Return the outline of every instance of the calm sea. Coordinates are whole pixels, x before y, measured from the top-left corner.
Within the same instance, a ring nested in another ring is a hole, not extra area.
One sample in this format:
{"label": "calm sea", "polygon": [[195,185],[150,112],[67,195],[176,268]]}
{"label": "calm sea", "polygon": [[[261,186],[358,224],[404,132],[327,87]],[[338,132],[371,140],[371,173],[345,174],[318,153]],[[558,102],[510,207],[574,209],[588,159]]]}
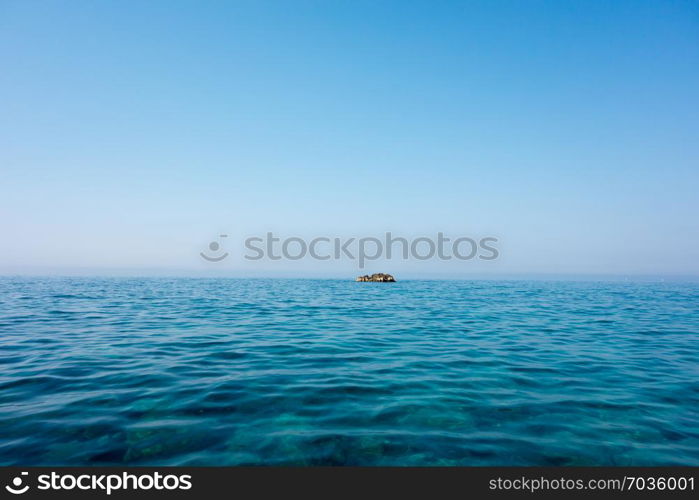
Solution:
{"label": "calm sea", "polygon": [[393,284],[327,280],[0,278],[0,465],[236,465],[699,465],[699,285],[690,283],[555,282],[525,281],[403,281]]}

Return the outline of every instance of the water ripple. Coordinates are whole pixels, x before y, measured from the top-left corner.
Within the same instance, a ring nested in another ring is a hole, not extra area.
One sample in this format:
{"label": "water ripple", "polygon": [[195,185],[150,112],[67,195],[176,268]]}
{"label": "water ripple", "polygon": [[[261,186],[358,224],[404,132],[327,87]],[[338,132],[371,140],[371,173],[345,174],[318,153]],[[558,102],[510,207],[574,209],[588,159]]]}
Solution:
{"label": "water ripple", "polygon": [[631,283],[406,281],[384,286],[332,280],[282,280],[0,278],[0,465],[614,465],[699,465],[699,285],[687,283]]}

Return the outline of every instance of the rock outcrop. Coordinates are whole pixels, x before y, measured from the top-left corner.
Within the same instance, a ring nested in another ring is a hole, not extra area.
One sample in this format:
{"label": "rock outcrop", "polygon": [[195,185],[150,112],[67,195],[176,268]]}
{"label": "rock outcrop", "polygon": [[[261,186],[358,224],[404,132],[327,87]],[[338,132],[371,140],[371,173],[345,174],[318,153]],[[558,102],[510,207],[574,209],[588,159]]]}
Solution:
{"label": "rock outcrop", "polygon": [[395,278],[391,274],[377,273],[376,274],[360,276],[356,278],[356,282],[396,282]]}

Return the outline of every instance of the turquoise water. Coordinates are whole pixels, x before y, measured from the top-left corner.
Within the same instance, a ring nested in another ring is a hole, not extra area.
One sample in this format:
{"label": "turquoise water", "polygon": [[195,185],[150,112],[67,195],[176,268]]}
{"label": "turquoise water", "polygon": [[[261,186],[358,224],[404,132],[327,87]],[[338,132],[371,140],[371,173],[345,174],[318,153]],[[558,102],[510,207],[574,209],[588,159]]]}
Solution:
{"label": "turquoise water", "polygon": [[699,285],[690,283],[418,281],[378,284],[327,280],[0,278],[0,465],[236,465],[699,465]]}

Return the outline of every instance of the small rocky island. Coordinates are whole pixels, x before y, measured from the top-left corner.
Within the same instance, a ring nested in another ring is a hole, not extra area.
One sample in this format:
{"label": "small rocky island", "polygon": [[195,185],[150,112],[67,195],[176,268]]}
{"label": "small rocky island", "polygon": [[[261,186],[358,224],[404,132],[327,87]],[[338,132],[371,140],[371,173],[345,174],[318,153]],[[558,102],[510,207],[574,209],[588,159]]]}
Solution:
{"label": "small rocky island", "polygon": [[391,274],[377,273],[376,274],[360,276],[356,278],[356,282],[396,282],[395,278]]}

